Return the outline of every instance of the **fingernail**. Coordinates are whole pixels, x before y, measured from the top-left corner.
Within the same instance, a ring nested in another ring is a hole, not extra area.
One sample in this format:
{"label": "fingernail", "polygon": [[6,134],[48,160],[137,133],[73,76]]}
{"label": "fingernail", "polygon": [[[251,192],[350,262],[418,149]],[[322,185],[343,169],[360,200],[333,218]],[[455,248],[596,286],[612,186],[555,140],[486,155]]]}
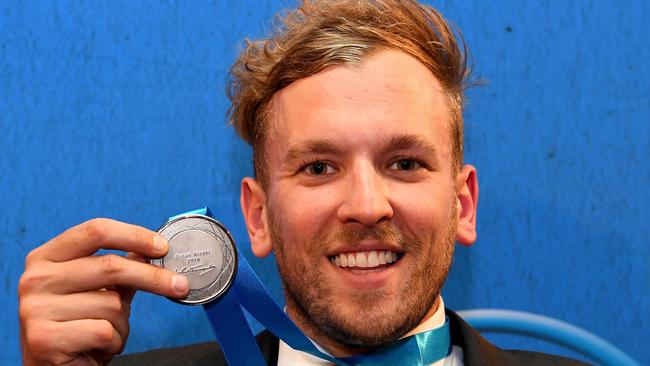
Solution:
{"label": "fingernail", "polygon": [[172,285],[173,289],[179,293],[183,293],[187,291],[189,284],[188,286],[188,281],[186,277],[182,275],[175,275],[172,279]]}
{"label": "fingernail", "polygon": [[154,249],[158,252],[164,252],[168,249],[168,244],[165,238],[159,235],[155,235],[153,239],[153,245]]}

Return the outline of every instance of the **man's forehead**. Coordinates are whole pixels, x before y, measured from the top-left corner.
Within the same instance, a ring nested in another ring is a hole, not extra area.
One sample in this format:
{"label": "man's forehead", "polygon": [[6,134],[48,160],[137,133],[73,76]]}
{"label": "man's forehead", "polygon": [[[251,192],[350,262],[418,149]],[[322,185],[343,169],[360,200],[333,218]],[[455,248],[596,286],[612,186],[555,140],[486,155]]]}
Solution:
{"label": "man's forehead", "polygon": [[368,57],[358,64],[350,64],[331,66],[318,73],[296,81],[281,90],[274,95],[273,100],[300,99],[305,102],[311,102],[310,98],[317,98],[317,103],[326,99],[366,102],[370,99],[384,100],[387,98],[410,94],[412,100],[412,94],[421,95],[423,99],[431,97],[428,102],[436,104],[437,96],[445,94],[439,81],[427,67],[415,58],[403,52],[395,50],[384,50]]}
{"label": "man's forehead", "polygon": [[416,123],[412,127],[420,129],[427,128],[425,122],[430,122],[433,129],[447,129],[451,116],[448,105],[448,99],[439,82],[427,68],[413,57],[398,51],[389,50],[378,53],[358,65],[347,65],[331,67],[315,75],[296,81],[274,95],[270,105],[268,119],[268,137],[272,139],[277,134],[303,135],[314,133],[312,129],[319,128],[322,134],[336,123],[342,123],[352,126],[364,125],[370,128],[381,128],[393,124],[398,124],[408,131],[409,124]]}

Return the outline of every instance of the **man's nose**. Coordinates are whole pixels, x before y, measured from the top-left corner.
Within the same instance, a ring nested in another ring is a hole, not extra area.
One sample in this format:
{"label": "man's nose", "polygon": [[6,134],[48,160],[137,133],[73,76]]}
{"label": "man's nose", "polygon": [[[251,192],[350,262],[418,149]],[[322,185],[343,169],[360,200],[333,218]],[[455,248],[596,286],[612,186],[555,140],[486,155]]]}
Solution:
{"label": "man's nose", "polygon": [[383,221],[391,219],[393,215],[393,208],[390,202],[388,188],[384,178],[371,166],[363,166],[350,173],[346,179],[346,190],[342,196],[343,200],[337,213],[340,221],[344,223],[358,223],[367,227],[371,227]]}

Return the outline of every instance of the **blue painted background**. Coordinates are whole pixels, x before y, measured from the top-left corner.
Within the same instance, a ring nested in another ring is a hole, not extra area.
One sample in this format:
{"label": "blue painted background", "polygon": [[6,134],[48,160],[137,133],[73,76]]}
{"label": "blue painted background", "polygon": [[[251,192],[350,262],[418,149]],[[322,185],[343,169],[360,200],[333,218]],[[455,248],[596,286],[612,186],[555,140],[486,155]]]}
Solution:
{"label": "blue painted background", "polygon": [[[648,244],[650,157],[650,49],[645,34],[650,13],[649,2],[625,1],[527,2],[442,1],[434,3],[462,29],[475,58],[475,75],[488,81],[487,86],[470,89],[466,121],[466,158],[478,167],[481,188],[478,243],[472,248],[459,248],[445,292],[446,304],[456,309],[484,307],[526,310],[567,320],[609,340],[645,364],[650,364],[647,340],[650,333],[650,248]],[[260,36],[270,27],[271,16],[291,3],[284,1],[211,2],[99,1],[80,2],[0,1],[0,241],[4,260],[0,267],[1,305],[0,362],[19,364],[16,283],[23,269],[23,258],[29,251],[68,227],[99,215],[155,228],[170,214],[208,204],[245,247],[247,239],[238,206],[239,179],[251,173],[249,149],[225,125],[226,99],[223,92],[228,70],[245,36]],[[127,352],[212,339],[200,308],[183,307],[152,295],[138,294],[133,305],[132,330]],[[280,301],[280,288],[271,259],[252,261]],[[513,337],[492,337],[499,345],[563,352],[546,344]]]}

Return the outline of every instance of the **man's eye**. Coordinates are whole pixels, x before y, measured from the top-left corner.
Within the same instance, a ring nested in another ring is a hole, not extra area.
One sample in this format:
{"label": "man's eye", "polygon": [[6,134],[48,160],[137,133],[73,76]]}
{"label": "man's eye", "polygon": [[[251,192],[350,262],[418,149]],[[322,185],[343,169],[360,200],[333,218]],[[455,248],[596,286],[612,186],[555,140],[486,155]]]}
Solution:
{"label": "man's eye", "polygon": [[315,176],[322,175],[330,174],[333,172],[333,168],[328,164],[324,162],[320,161],[310,163],[306,165],[302,170],[311,175],[317,175]]}
{"label": "man's eye", "polygon": [[391,164],[389,168],[391,169],[398,170],[414,170],[422,168],[422,165],[417,161],[413,159],[409,159],[405,158],[404,159],[400,159]]}

